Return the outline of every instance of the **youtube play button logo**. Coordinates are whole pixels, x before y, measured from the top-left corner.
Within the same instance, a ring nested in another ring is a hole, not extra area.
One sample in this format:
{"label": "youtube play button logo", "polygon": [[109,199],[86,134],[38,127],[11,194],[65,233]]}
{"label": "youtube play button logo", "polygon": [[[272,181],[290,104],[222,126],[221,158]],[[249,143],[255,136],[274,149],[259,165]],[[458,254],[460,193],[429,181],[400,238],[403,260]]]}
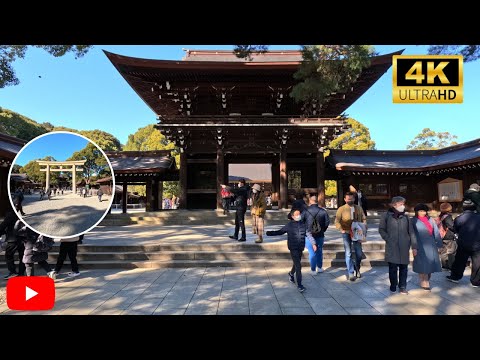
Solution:
{"label": "youtube play button logo", "polygon": [[12,310],[48,310],[54,308],[55,296],[55,288],[53,279],[46,277],[36,277],[38,276],[26,277],[21,276],[9,279],[7,283],[7,306]]}

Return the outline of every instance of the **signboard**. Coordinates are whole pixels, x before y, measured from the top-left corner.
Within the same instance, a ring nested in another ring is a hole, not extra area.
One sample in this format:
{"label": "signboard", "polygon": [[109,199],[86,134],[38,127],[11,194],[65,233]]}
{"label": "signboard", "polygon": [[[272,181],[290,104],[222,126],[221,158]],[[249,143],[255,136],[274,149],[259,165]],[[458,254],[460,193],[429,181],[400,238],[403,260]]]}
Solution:
{"label": "signboard", "polygon": [[448,178],[438,183],[438,200],[442,202],[459,202],[463,200],[463,181],[451,178]]}

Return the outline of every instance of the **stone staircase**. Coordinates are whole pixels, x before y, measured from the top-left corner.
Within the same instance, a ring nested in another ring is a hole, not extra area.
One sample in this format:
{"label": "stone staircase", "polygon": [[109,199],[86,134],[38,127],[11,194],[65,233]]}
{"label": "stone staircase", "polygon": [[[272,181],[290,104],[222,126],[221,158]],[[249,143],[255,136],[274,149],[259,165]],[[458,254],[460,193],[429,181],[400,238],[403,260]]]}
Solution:
{"label": "stone staircase", "polygon": [[[247,243],[241,244],[204,244],[200,245],[192,244],[179,244],[115,246],[89,245],[80,245],[77,259],[82,268],[150,268],[185,267],[274,267],[291,265],[290,253],[284,244],[251,244]],[[373,241],[365,243],[363,247],[366,257],[362,262],[362,266],[384,266],[384,242]],[[343,245],[338,242],[327,242],[324,246],[324,267],[330,267],[345,266]],[[49,253],[48,263],[55,264],[58,256],[58,245],[55,245],[53,251]],[[309,266],[308,253],[305,249],[302,261],[303,266]],[[0,255],[0,267],[5,267],[4,255]],[[68,260],[64,264],[65,269],[70,269]]]}
{"label": "stone staircase", "polygon": [[[209,210],[163,210],[165,211],[153,212],[118,214],[108,214],[101,222],[100,226],[121,226],[137,224],[142,225],[234,225],[235,217],[235,212],[233,211],[223,216],[223,211]],[[282,225],[287,222],[288,210],[273,210],[267,212],[265,216],[266,223],[273,225]],[[367,220],[368,224],[378,224],[382,213],[380,212],[369,212]],[[251,220],[250,211],[246,211],[245,222],[247,226],[251,226]],[[336,210],[328,210],[331,223],[334,223],[335,219]]]}

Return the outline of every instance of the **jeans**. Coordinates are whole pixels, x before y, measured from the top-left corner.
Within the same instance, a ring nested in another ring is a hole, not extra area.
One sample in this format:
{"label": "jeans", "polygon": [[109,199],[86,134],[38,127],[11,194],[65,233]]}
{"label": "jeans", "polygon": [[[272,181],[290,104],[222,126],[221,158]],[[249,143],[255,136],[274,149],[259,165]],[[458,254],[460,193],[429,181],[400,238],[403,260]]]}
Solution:
{"label": "jeans", "polygon": [[408,264],[398,264],[390,263],[389,261],[389,272],[390,286],[391,290],[395,289],[396,290],[397,285],[398,285],[400,289],[406,289],[407,284],[407,280]]}
{"label": "jeans", "polygon": [[60,245],[59,255],[57,261],[55,268],[55,273],[59,273],[62,267],[67,255],[68,255],[71,263],[72,271],[76,273],[79,272],[77,260],[76,258],[77,254],[77,241],[73,242],[61,242]]}
{"label": "jeans", "polygon": [[295,272],[297,285],[299,288],[302,284],[302,280],[301,265],[302,250],[290,250],[291,257],[293,262],[293,265],[291,270],[290,273],[294,275]]}
{"label": "jeans", "polygon": [[305,241],[306,247],[308,251],[311,270],[314,271],[318,268],[322,268],[323,264],[323,251],[324,237],[314,237],[315,240],[317,244],[317,250],[315,253],[313,250],[313,246],[310,241],[306,238]]}
{"label": "jeans", "polygon": [[[358,241],[352,241],[349,233],[343,233],[342,236],[344,245],[345,253],[345,258],[348,274],[353,274],[356,266],[359,270],[360,269],[363,252],[361,243]],[[352,255],[352,247],[355,252],[355,261],[353,260]]]}

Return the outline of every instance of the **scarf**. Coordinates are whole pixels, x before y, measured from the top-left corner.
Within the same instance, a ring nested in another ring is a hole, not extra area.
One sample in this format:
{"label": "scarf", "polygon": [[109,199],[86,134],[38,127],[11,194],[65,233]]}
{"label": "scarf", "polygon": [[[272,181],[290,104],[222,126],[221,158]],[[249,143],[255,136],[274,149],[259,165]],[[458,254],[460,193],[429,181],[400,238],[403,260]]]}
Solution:
{"label": "scarf", "polygon": [[426,216],[422,217],[418,217],[419,220],[424,223],[424,224],[427,228],[428,231],[430,235],[433,235],[433,227],[430,222],[428,217]]}
{"label": "scarf", "polygon": [[392,207],[393,215],[394,218],[398,219],[400,215],[405,215],[405,212],[401,212],[397,211],[394,207]]}

